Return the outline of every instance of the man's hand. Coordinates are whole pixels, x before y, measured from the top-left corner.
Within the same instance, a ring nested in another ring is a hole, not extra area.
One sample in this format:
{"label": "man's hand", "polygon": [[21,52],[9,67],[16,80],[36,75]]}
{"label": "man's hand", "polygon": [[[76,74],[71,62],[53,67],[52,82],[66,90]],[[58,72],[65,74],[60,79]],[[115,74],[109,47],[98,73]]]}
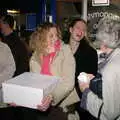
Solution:
{"label": "man's hand", "polygon": [[88,82],[83,82],[79,81],[79,86],[82,93],[86,88],[90,88],[89,87],[90,80],[94,78],[95,76],[92,74],[87,74],[88,80],[89,78]]}
{"label": "man's hand", "polygon": [[89,88],[89,83],[83,82],[79,82],[79,86],[82,93],[86,88]]}

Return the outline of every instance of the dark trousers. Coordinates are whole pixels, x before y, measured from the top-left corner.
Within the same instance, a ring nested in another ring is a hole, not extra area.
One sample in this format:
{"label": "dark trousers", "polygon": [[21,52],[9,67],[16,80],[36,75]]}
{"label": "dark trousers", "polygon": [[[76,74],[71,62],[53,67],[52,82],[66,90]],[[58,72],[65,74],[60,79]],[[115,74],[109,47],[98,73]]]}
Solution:
{"label": "dark trousers", "polygon": [[13,109],[12,107],[9,107],[5,108],[0,108],[0,120],[15,120]]}
{"label": "dark trousers", "polygon": [[6,108],[1,108],[0,111],[0,120],[67,120],[67,114],[63,112],[61,108],[57,107],[52,107],[45,112],[41,112],[38,110],[28,108],[22,107],[8,107]]}

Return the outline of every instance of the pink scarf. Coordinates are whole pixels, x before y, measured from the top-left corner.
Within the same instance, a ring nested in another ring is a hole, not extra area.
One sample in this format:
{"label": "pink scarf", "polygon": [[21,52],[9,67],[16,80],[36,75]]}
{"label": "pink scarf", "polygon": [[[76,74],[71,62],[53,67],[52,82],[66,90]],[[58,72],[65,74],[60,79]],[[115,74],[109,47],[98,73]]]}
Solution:
{"label": "pink scarf", "polygon": [[54,48],[55,46],[55,52],[50,53],[46,56],[43,56],[43,61],[41,67],[41,71],[40,72],[41,74],[52,75],[51,71],[50,70],[50,64],[51,64],[56,53],[56,51],[59,51],[60,49],[61,43],[60,45],[60,40],[57,40],[55,43]]}

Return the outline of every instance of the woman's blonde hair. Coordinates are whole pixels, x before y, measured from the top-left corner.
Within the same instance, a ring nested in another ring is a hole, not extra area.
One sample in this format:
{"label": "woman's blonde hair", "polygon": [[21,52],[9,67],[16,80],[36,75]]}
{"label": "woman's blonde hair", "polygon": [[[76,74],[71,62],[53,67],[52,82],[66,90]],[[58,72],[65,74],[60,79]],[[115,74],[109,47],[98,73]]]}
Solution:
{"label": "woman's blonde hair", "polygon": [[50,23],[45,23],[41,25],[35,30],[37,31],[34,31],[30,37],[30,46],[32,50],[37,52],[39,55],[39,53],[43,54],[47,54],[45,49],[47,48],[47,44],[46,37],[48,33],[51,28],[56,28],[58,33],[58,37],[61,41],[61,33],[60,29],[56,24]]}

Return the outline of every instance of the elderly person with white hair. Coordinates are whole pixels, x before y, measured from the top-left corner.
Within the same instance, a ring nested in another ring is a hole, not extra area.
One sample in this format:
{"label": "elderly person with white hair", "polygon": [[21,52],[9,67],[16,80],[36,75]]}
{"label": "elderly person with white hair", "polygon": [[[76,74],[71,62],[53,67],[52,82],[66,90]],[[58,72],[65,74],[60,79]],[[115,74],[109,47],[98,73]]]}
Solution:
{"label": "elderly person with white hair", "polygon": [[99,25],[100,25],[96,35],[97,40],[95,41],[99,47],[100,50],[105,54],[105,58],[100,65],[99,70],[99,72],[102,76],[102,82],[101,86],[102,90],[102,98],[98,97],[98,95],[94,93],[95,92],[91,90],[90,85],[91,80],[95,79],[96,76],[91,75],[87,75],[90,81],[88,83],[82,82],[79,83],[80,87],[83,92],[83,94],[80,106],[91,113],[91,114],[97,118],[99,117],[100,120],[120,120],[120,47],[119,49],[120,41],[120,22],[114,19],[107,18],[103,18],[105,19],[102,19]]}

